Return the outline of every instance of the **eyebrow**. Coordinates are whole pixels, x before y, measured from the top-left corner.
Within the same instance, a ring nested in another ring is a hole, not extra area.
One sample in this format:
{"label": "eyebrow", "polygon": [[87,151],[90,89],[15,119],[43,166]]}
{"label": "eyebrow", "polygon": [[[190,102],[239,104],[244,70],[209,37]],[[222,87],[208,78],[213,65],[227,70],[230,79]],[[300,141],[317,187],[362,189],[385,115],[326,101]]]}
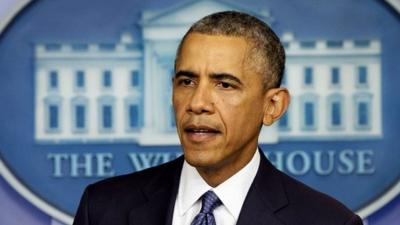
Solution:
{"label": "eyebrow", "polygon": [[[221,81],[222,80],[230,80],[242,85],[242,83],[239,78],[238,78],[231,74],[227,73],[212,73],[210,76],[212,79]],[[198,75],[191,71],[187,71],[183,70],[182,71],[178,71],[175,75],[174,78],[185,77],[193,78],[198,77]]]}
{"label": "eyebrow", "polygon": [[175,74],[174,78],[175,78],[184,77],[182,76],[186,77],[193,78],[198,76],[193,72],[189,71],[186,71],[182,70],[184,71],[179,71]]}
{"label": "eyebrow", "polygon": [[242,85],[242,83],[239,78],[238,78],[231,74],[227,73],[214,73],[210,75],[211,78],[217,80],[230,80],[235,82],[241,85]]}

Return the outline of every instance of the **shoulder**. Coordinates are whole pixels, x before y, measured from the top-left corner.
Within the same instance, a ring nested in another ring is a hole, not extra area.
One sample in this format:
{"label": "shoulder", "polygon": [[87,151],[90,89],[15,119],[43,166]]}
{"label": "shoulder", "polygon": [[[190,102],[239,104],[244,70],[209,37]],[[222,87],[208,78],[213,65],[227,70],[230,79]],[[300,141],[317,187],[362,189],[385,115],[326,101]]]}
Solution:
{"label": "shoulder", "polygon": [[295,218],[296,221],[291,222],[297,224],[302,220],[301,224],[322,224],[326,225],[347,224],[361,225],[362,223],[359,217],[355,214],[343,204],[337,200],[304,184],[285,174],[283,172],[277,171],[277,172],[281,178],[289,203],[280,214],[290,218]]}
{"label": "shoulder", "polygon": [[93,206],[93,209],[101,210],[105,208],[115,207],[122,208],[130,208],[135,205],[139,205],[147,201],[148,196],[146,192],[156,191],[160,187],[171,186],[173,181],[180,178],[179,176],[183,160],[180,158],[158,166],[125,175],[117,176],[100,181],[92,184],[87,187],[83,196],[82,199],[86,199]]}
{"label": "shoulder", "polygon": [[127,224],[127,220],[129,213],[132,208],[137,207],[147,202],[150,195],[157,192],[161,187],[165,190],[172,190],[174,182],[179,179],[183,159],[181,157],[177,159],[165,164],[138,172],[106,179],[90,185],[86,188],[79,205],[74,221],[74,225],[87,224]]}
{"label": "shoulder", "polygon": [[161,181],[167,180],[176,174],[177,170],[179,172],[181,168],[182,162],[181,157],[170,162],[146,169],[141,171],[135,172],[129,174],[117,176],[105,179],[89,185],[87,189],[93,192],[100,194],[103,192],[107,192],[108,196],[110,194],[126,193],[127,192],[131,193],[142,188],[152,184],[152,182]]}
{"label": "shoulder", "polygon": [[308,186],[284,173],[275,168],[267,158],[262,154],[258,173],[254,182],[255,182],[260,194],[258,197],[262,197],[267,204],[271,209],[278,219],[288,225],[295,224],[320,225],[362,225],[362,220],[343,204],[337,200]]}

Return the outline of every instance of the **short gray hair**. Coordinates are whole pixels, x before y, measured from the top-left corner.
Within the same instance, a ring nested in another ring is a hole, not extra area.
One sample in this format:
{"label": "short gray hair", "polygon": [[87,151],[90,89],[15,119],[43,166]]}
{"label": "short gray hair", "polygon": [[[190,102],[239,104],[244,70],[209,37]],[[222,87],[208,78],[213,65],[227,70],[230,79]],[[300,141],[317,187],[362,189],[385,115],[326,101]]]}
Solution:
{"label": "short gray hair", "polygon": [[177,50],[176,61],[178,60],[183,43],[190,32],[211,35],[221,35],[239,37],[244,37],[250,46],[249,59],[250,65],[258,73],[264,76],[263,83],[265,89],[274,88],[279,87],[283,76],[285,65],[285,54],[284,49],[278,37],[268,25],[256,17],[241,12],[231,11],[225,11],[209,15],[201,19],[192,25],[182,39]]}

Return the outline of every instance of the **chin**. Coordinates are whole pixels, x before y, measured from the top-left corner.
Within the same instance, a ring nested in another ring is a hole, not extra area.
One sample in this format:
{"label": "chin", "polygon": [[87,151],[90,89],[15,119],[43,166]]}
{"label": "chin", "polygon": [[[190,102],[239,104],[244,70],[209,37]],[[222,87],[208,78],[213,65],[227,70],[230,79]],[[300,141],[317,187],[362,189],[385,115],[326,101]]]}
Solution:
{"label": "chin", "polygon": [[196,150],[185,150],[184,153],[185,160],[192,166],[198,168],[208,168],[213,166],[215,162],[214,162],[216,158],[215,158],[214,154],[211,154],[211,152],[207,152]]}

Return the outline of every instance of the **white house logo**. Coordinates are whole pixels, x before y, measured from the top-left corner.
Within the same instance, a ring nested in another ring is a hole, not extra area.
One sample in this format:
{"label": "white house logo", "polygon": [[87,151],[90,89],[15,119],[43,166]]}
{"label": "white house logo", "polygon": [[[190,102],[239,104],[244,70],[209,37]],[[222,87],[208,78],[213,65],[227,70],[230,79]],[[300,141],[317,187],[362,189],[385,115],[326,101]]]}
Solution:
{"label": "white house logo", "polygon": [[[154,10],[149,7],[137,8],[135,4],[127,1],[126,6],[116,6],[106,9],[111,3],[102,3],[91,11],[72,2],[65,3],[36,2],[31,4],[0,37],[0,88],[12,87],[22,92],[16,94],[1,92],[0,101],[9,103],[0,113],[2,128],[0,132],[1,157],[21,183],[35,195],[45,211],[65,222],[70,222],[84,186],[101,178],[138,170],[171,160],[180,154],[179,140],[176,134],[171,98],[171,79],[176,49],[181,38],[192,23],[207,14],[225,10],[236,10],[249,12],[276,28],[286,49],[287,60],[284,84],[291,92],[292,102],[288,113],[274,126],[263,128],[260,141],[266,154],[278,168],[325,192],[330,193],[364,216],[369,215],[382,205],[381,197],[391,198],[399,192],[399,151],[393,151],[397,142],[385,131],[397,132],[400,126],[384,105],[382,94],[399,96],[389,83],[385,85],[387,91],[383,93],[383,83],[390,79],[390,65],[385,65],[385,57],[395,57],[395,53],[383,51],[385,33],[374,31],[361,36],[347,30],[334,37],[324,34],[322,27],[317,35],[307,35],[307,26],[295,28],[284,26],[286,21],[299,20],[299,14],[279,19],[267,11],[277,12],[276,5],[269,8],[263,4],[246,7],[242,4],[219,0],[199,0],[180,3],[162,10]],[[79,33],[96,23],[94,13],[100,12],[126,15],[124,20],[109,21],[111,27],[120,27],[112,33],[97,31],[92,36],[88,31],[85,37]],[[72,18],[69,11],[57,13],[69,15],[64,18],[60,15],[55,23],[69,24],[68,20],[81,20],[82,28],[66,25],[69,33],[44,18],[53,14],[57,4],[68,5],[77,9]],[[17,40],[27,44],[19,47],[24,54],[14,52],[10,56],[19,59],[11,64],[1,58],[13,51],[7,46],[16,46]],[[25,21],[32,21],[32,29],[23,29]],[[136,21],[132,21],[127,15],[137,15]],[[350,22],[352,29],[357,29],[357,22]],[[350,186],[361,186],[356,190],[349,191]],[[54,30],[35,28],[48,26]]]}
{"label": "white house logo", "polygon": [[[153,22],[155,15],[142,21],[143,40],[139,41],[133,39],[129,33],[123,33],[117,43],[41,43],[35,45],[35,140],[40,143],[60,144],[67,143],[86,143],[99,142],[103,143],[136,142],[142,145],[178,145],[179,141],[176,134],[171,101],[171,77],[173,73],[173,63],[177,45],[183,34],[172,30],[186,31],[189,24],[178,24],[166,32],[166,27],[151,27],[158,23],[172,22],[170,18],[158,18]],[[261,143],[275,143],[281,140],[332,140],[380,138],[382,134],[381,125],[381,65],[380,60],[381,48],[379,40],[317,40],[297,41],[292,33],[284,33],[282,39],[287,51],[287,68],[284,83],[291,91],[294,100],[289,113],[279,122],[279,129],[265,129],[261,137]]]}

